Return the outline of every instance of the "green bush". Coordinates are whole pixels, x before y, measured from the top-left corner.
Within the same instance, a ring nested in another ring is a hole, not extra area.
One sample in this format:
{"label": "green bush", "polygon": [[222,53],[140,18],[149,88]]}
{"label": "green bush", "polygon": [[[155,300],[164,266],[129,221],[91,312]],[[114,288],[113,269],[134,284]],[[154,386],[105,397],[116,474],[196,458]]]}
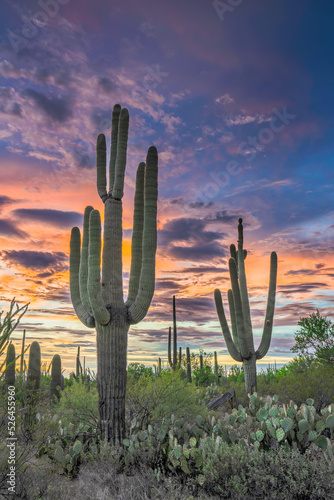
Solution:
{"label": "green bush", "polygon": [[334,365],[328,364],[318,364],[313,362],[309,364],[306,360],[297,359],[276,373],[275,377],[267,383],[263,377],[258,376],[258,393],[262,395],[268,395],[277,394],[282,403],[288,403],[292,399],[298,406],[306,402],[307,398],[314,398],[314,405],[318,413],[323,408],[334,402]]}
{"label": "green bush", "polygon": [[129,364],[127,370],[128,378],[133,378],[136,380],[143,376],[152,377],[156,376],[155,375],[152,368],[150,367],[146,367],[145,365],[138,363],[133,362]]}
{"label": "green bush", "polygon": [[176,418],[187,415],[189,419],[195,418],[199,414],[206,414],[206,409],[204,404],[199,399],[199,395],[194,386],[187,383],[186,379],[181,377],[179,371],[167,370],[163,370],[160,377],[152,378],[151,376],[143,375],[137,380],[132,378],[128,380],[127,391],[127,400],[129,420],[136,418],[136,425],[140,428],[146,428],[148,424],[156,422],[165,417],[170,417],[173,413]]}
{"label": "green bush", "polygon": [[95,386],[89,387],[86,385],[79,382],[74,382],[73,385],[67,387],[62,391],[60,401],[55,406],[53,412],[58,415],[62,422],[63,427],[71,424],[77,428],[80,424],[85,425],[97,430],[99,417],[98,404],[98,392]]}

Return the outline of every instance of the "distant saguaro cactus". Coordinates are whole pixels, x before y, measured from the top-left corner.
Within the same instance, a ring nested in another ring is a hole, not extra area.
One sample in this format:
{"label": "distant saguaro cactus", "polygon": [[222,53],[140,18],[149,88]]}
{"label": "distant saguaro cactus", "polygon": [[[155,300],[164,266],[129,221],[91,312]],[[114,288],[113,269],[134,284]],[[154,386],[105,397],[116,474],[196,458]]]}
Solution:
{"label": "distant saguaro cactus", "polygon": [[29,358],[27,375],[25,401],[26,409],[24,419],[24,425],[26,434],[29,439],[31,438],[35,422],[35,407],[39,399],[39,394],[41,375],[41,353],[39,343],[35,340],[31,345],[29,353]]}
{"label": "distant saguaro cactus", "polygon": [[50,387],[51,397],[51,401],[54,402],[55,397],[59,400],[60,397],[59,388],[62,388],[62,379],[61,364],[61,360],[60,356],[56,354],[57,355],[54,355],[52,360],[51,377],[51,383]]}
{"label": "distant saguaro cactus", "polygon": [[6,362],[5,377],[5,383],[7,387],[10,386],[14,386],[15,384],[15,348],[13,344],[9,344],[7,350]]}
{"label": "distant saguaro cactus", "polygon": [[130,325],[138,323],[145,317],[153,296],[155,284],[155,261],[157,234],[157,185],[158,157],[156,148],[152,146],[148,149],[146,163],[140,163],[137,170],[132,241],[132,255],[128,299],[124,303],[123,296],[122,257],[122,202],[126,161],[129,119],[128,110],[117,105],[113,107],[109,175],[109,191],[107,191],[106,160],[106,140],[103,134],[99,135],[97,141],[97,190],[105,206],[104,229],[104,240],[102,262],[102,282],[100,277],[101,243],[101,223],[99,211],[90,206],[85,209],[83,236],[81,249],[80,232],[77,227],[72,229],[70,255],[70,285],[72,302],[79,319],[88,327],[96,327],[97,332],[98,380],[101,437],[113,443],[122,442],[125,432],[125,404],[127,353],[127,336]]}
{"label": "distant saguaro cactus", "polygon": [[190,383],[192,382],[191,365],[190,351],[189,347],[186,347],[186,364],[187,378],[187,382]]}
{"label": "distant saguaro cactus", "polygon": [[214,293],[217,311],[222,330],[229,353],[235,361],[243,362],[246,390],[252,392],[256,389],[256,360],[263,358],[267,353],[270,345],[272,332],[275,303],[277,270],[277,253],[271,252],[270,275],[270,279],[266,315],[262,338],[259,348],[255,352],[250,312],[244,261],[247,253],[243,248],[243,229],[242,220],[240,217],[238,228],[238,248],[237,252],[234,244],[230,245],[230,253],[229,266],[232,289],[228,290],[228,297],[232,328],[233,340],[226,320],[220,290],[216,289]]}
{"label": "distant saguaro cactus", "polygon": [[172,344],[171,335],[171,327],[169,327],[168,338],[168,361],[172,369],[175,370],[181,366],[182,352],[182,347],[179,348],[179,360],[178,360],[177,337],[176,313],[176,305],[175,296],[173,296],[173,356],[171,350],[171,342]]}
{"label": "distant saguaro cactus", "polygon": [[20,368],[20,373],[23,373],[23,365],[25,349],[25,328],[23,331],[22,343],[21,350]]}
{"label": "distant saguaro cactus", "polygon": [[31,345],[29,355],[28,369],[27,376],[27,391],[35,391],[39,390],[40,386],[41,374],[41,354],[39,342],[35,341]]}

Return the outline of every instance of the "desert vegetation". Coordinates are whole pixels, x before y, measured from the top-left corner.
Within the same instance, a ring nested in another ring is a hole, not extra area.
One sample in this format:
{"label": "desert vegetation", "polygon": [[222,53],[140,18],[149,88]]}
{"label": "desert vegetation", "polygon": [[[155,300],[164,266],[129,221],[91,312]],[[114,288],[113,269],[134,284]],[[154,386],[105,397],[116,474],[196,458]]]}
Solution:
{"label": "desert vegetation", "polygon": [[[280,369],[271,366],[257,375],[257,392],[246,394],[243,365],[235,365],[229,370],[217,364],[215,357],[202,352],[182,356],[176,368],[157,364],[150,368],[136,362],[128,365],[125,405],[125,439],[115,444],[101,438],[98,385],[95,373],[83,368],[80,357],[76,359],[76,372],[62,379],[60,356],[55,355],[50,367],[40,364],[40,346],[34,342],[30,347],[29,364],[20,371],[21,353],[15,357],[16,371],[12,369],[12,343],[7,346],[7,367],[1,380],[1,492],[6,499],[8,469],[6,444],[7,430],[7,400],[4,393],[15,385],[16,405],[16,481],[16,496],[25,499],[108,498],[131,499],[252,498],[330,498],[333,490],[334,450],[334,365],[323,353],[304,356],[300,351],[294,360]],[[213,412],[208,404],[227,393],[235,395]],[[190,366],[192,381],[187,380]]]}

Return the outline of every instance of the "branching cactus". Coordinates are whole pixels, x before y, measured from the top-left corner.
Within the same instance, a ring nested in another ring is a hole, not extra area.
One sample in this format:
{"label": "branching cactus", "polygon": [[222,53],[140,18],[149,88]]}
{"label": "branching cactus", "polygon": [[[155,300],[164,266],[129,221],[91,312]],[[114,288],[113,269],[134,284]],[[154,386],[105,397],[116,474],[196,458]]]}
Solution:
{"label": "branching cactus", "polygon": [[10,386],[14,386],[15,384],[15,348],[13,344],[9,344],[7,350],[6,360],[5,379],[5,383],[7,387]]}
{"label": "branching cactus", "polygon": [[216,289],[214,293],[216,306],[219,319],[227,347],[231,356],[235,361],[243,362],[246,390],[252,392],[256,391],[256,361],[264,357],[267,353],[270,345],[272,332],[276,290],[277,266],[277,253],[271,252],[270,271],[270,279],[265,322],[261,342],[258,349],[255,352],[252,328],[248,295],[244,261],[247,254],[243,247],[243,230],[242,219],[239,219],[238,232],[238,251],[233,244],[230,248],[231,257],[229,260],[229,266],[232,289],[228,290],[228,298],[232,329],[232,337],[225,315],[220,290]]}
{"label": "branching cactus", "polygon": [[70,283],[72,303],[79,318],[87,327],[96,328],[97,332],[98,379],[101,438],[113,443],[123,441],[125,430],[125,406],[127,347],[127,336],[130,325],[138,323],[145,317],[153,296],[155,284],[155,259],[157,239],[157,187],[158,157],[156,148],[152,145],[148,150],[146,161],[139,164],[137,171],[132,240],[132,255],[128,297],[125,303],[123,296],[122,259],[122,204],[127,147],[129,119],[128,110],[117,104],[113,109],[112,117],[111,148],[109,170],[109,190],[107,190],[106,157],[106,140],[103,134],[99,135],[97,141],[97,190],[105,206],[104,219],[104,232],[101,274],[101,223],[99,211],[90,206],[85,209],[82,243],[78,227],[72,228],[70,251]]}

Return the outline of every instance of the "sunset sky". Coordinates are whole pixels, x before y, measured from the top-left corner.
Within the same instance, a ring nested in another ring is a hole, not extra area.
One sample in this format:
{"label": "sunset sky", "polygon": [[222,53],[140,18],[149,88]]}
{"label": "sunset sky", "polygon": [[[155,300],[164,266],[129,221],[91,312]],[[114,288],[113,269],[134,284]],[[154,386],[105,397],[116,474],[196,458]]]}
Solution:
{"label": "sunset sky", "polygon": [[278,282],[273,337],[270,350],[260,365],[288,363],[298,320],[318,310],[333,319],[334,233],[333,176],[334,3],[329,0],[265,0],[212,2],[205,0],[123,0],[119,3],[108,0],[2,0],[0,22],[0,144],[1,166],[0,205],[0,308],[6,311],[13,296],[21,303],[30,302],[29,310],[12,339],[18,348],[25,327],[28,344],[37,339],[41,343],[42,359],[49,362],[54,354],[60,354],[65,370],[73,371],[78,344],[89,368],[96,368],[96,333],[82,325],[72,309],[69,290],[69,243],[71,227],[81,225],[86,204],[102,211],[103,205],[96,191],[95,143],[98,133],[110,134],[111,110],[116,102],[129,109],[130,121],[123,218],[124,282],[127,287],[130,262],[135,170],[139,162],[144,161],[149,145],[156,145],[159,155],[158,245],[156,291],[146,319],[129,331],[128,360],[154,364],[159,356],[166,361],[168,328],[172,318],[172,295],[176,294],[179,346],[218,352],[220,364],[233,365],[222,336],[213,299],[213,289],[220,287],[227,310],[229,244],[236,243],[238,218],[244,219],[244,245],[248,252],[246,267],[255,339],[258,345],[263,327],[269,279],[269,255],[274,249],[278,255]]}

